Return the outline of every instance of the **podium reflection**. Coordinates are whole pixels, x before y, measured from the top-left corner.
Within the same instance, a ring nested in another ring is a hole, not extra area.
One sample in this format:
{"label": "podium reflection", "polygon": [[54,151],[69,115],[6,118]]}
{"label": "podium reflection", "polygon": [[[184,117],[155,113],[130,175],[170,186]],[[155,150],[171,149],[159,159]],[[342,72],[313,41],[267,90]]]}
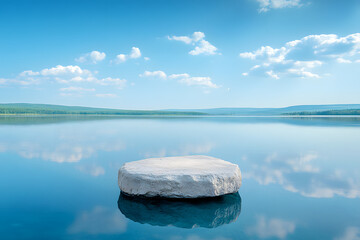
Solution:
{"label": "podium reflection", "polygon": [[197,227],[210,228],[214,228],[222,225],[231,223],[236,221],[241,211],[241,198],[239,193],[235,193],[213,198],[193,199],[175,199],[153,198],[145,198],[129,196],[125,194],[121,193],[118,200],[118,208],[125,216],[127,218],[136,222],[144,224],[149,224],[155,226],[173,226],[181,228],[193,228]]}

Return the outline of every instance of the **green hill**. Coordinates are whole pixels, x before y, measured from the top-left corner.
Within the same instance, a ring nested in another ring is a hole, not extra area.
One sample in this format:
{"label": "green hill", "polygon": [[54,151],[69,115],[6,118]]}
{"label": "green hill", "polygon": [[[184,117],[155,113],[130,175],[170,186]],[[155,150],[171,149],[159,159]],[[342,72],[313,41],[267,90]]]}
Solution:
{"label": "green hill", "polygon": [[360,109],[360,104],[335,104],[333,105],[302,105],[292,106],[281,108],[223,108],[201,109],[180,109],[182,110],[174,109],[169,109],[169,111],[173,111],[200,112],[205,113],[211,115],[223,115],[246,116],[264,116],[285,115],[289,114],[293,115],[297,115],[301,112],[311,112],[334,111],[338,111],[354,109]]}
{"label": "green hill", "polygon": [[43,104],[35,104],[17,103],[15,104],[0,104],[0,114],[4,114],[8,115],[13,114],[32,115],[36,114],[37,115],[205,115],[205,113],[196,112],[174,111],[168,111],[146,110],[125,110],[117,109],[97,108],[74,106],[51,105]]}
{"label": "green hill", "polygon": [[344,110],[336,110],[318,111],[310,111],[296,112],[288,113],[285,115],[360,115],[360,109],[346,109]]}
{"label": "green hill", "polygon": [[74,106],[53,105],[43,104],[11,103],[9,104],[0,104],[0,114],[3,115],[84,115],[99,115],[130,116],[273,116],[296,115],[359,115],[360,104],[349,104],[327,105],[303,105],[280,108],[224,108],[202,109],[181,109],[153,110],[125,110],[119,109],[97,108]]}

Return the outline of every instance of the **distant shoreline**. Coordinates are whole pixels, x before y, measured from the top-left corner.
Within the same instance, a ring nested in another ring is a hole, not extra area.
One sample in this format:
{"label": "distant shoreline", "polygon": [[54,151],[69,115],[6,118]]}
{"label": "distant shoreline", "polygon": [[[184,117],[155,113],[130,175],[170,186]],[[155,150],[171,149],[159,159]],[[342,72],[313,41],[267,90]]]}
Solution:
{"label": "distant shoreline", "polygon": [[52,105],[44,104],[12,103],[7,104],[0,104],[0,116],[20,116],[25,117],[48,116],[56,117],[60,116],[89,117],[99,116],[104,117],[108,116],[109,117],[217,117],[221,116],[234,117],[313,117],[326,116],[330,117],[341,116],[360,116],[360,104],[346,104],[324,105],[302,105],[279,108],[221,108],[199,109],[176,109],[154,110],[130,110],[118,109],[98,108],[75,106]]}
{"label": "distant shoreline", "polygon": [[84,118],[89,117],[98,117],[121,118],[212,118],[216,117],[233,118],[352,118],[350,117],[360,118],[360,114],[358,115],[180,115],[182,114],[174,115],[158,115],[154,114],[150,115],[142,114],[144,115],[135,115],[127,114],[122,115],[118,114],[119,115],[103,114],[0,114],[0,117],[80,117]]}

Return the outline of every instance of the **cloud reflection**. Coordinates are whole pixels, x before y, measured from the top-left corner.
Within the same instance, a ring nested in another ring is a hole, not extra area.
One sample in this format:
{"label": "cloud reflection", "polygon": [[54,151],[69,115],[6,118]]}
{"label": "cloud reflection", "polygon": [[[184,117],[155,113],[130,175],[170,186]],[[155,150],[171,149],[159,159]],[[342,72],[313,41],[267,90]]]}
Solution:
{"label": "cloud reflection", "polygon": [[0,145],[0,150],[7,151],[13,151],[15,152],[24,158],[30,159],[34,159],[38,158],[43,160],[55,162],[60,163],[66,163],[64,162],[73,163],[78,162],[83,159],[92,157],[97,151],[119,151],[125,149],[125,144],[122,142],[106,142],[86,141],[81,141],[74,143],[69,143],[68,139],[64,139],[57,143],[51,144],[39,142],[21,142],[17,144]]}
{"label": "cloud reflection", "polygon": [[339,171],[336,171],[332,173],[326,173],[314,164],[314,160],[318,159],[318,155],[315,153],[310,153],[293,158],[284,158],[279,156],[275,153],[269,155],[263,160],[255,164],[251,164],[248,170],[243,173],[243,177],[256,180],[259,183],[264,185],[273,184],[280,184],[285,189],[289,191],[299,193],[304,196],[318,198],[331,198],[336,195],[351,198],[360,198],[360,179],[356,178],[356,176]]}
{"label": "cloud reflection", "polygon": [[94,149],[91,147],[76,146],[72,146],[67,144],[62,144],[49,149],[47,149],[46,145],[41,146],[37,144],[25,143],[21,143],[21,147],[18,151],[18,154],[23,157],[29,159],[38,158],[59,163],[70,162],[77,162],[84,158],[88,158],[94,153]]}
{"label": "cloud reflection", "polygon": [[198,154],[202,154],[210,152],[214,146],[214,144],[210,143],[207,143],[203,144],[188,144],[179,146],[177,149],[168,149],[164,148],[157,150],[159,151],[151,152],[145,152],[144,157],[148,158],[153,157],[157,157],[174,156],[181,155],[181,156],[185,155]]}
{"label": "cloud reflection", "polygon": [[165,238],[167,239],[172,240],[231,240],[230,238],[226,238],[221,236],[212,238],[204,238],[197,235],[190,235],[185,237],[181,236],[173,236],[169,238]]}
{"label": "cloud reflection", "polygon": [[360,228],[356,227],[352,227],[354,226],[350,227],[346,228],[346,229],[343,235],[337,238],[334,239],[337,240],[360,240]]}
{"label": "cloud reflection", "polygon": [[246,230],[247,234],[251,235],[255,235],[260,238],[269,238],[274,237],[282,239],[284,239],[290,234],[294,232],[295,230],[296,225],[293,221],[289,221],[277,218],[268,218],[264,216],[260,216],[257,218],[257,222],[255,226],[250,227]]}
{"label": "cloud reflection", "polygon": [[89,165],[83,165],[77,166],[77,170],[78,169],[83,172],[91,175],[95,177],[106,174],[105,173],[105,169],[103,167],[95,165],[96,164],[93,164]]}
{"label": "cloud reflection", "polygon": [[6,146],[2,144],[0,144],[0,152],[5,152],[6,150]]}
{"label": "cloud reflection", "polygon": [[110,209],[100,206],[95,206],[92,210],[83,212],[78,215],[75,220],[73,224],[68,228],[68,232],[71,234],[83,233],[92,234],[111,234],[122,233],[126,231],[127,227],[127,221],[125,217],[116,210]]}

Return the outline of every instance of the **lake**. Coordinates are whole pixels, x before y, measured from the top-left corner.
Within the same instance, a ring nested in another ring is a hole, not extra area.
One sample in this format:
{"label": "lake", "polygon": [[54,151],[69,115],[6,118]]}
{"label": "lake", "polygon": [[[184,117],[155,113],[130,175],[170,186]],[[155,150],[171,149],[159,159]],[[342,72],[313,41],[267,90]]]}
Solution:
{"label": "lake", "polygon": [[[62,117],[0,117],[0,239],[127,239],[192,240],[265,239],[322,239],[351,240],[360,238],[360,118],[348,117],[339,118],[327,117],[298,118],[264,117],[208,117],[144,118]],[[121,195],[117,183],[117,172],[123,163],[150,157],[175,156],[181,155],[210,155],[239,165],[243,175],[242,186],[238,193],[211,200],[197,201],[178,201],[134,199]]]}

